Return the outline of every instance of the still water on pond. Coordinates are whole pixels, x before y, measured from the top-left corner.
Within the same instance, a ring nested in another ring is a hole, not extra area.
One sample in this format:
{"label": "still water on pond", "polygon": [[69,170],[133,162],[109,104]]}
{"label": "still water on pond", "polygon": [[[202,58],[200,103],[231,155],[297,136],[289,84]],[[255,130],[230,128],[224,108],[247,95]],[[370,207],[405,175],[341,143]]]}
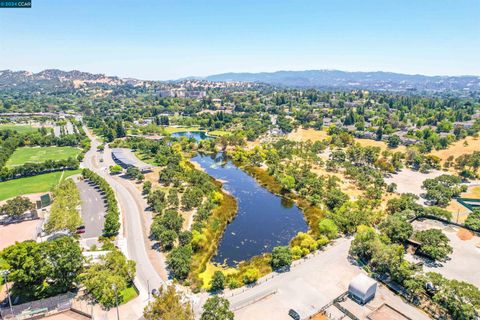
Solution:
{"label": "still water on pond", "polygon": [[211,176],[224,182],[224,188],[237,199],[238,211],[234,220],[227,226],[218,248],[217,255],[213,258],[213,262],[225,263],[232,267],[238,262],[266,252],[271,252],[274,246],[287,245],[291,239],[300,231],[306,231],[308,228],[300,209],[291,202],[273,194],[258,184],[255,179],[224,158],[221,153],[214,157],[205,155],[197,156],[191,159],[199,164]]}
{"label": "still water on pond", "polygon": [[183,132],[177,132],[170,135],[173,137],[178,138],[183,137],[192,138],[198,141],[204,140],[210,138],[210,136],[208,136],[208,134],[202,131],[187,131]]}

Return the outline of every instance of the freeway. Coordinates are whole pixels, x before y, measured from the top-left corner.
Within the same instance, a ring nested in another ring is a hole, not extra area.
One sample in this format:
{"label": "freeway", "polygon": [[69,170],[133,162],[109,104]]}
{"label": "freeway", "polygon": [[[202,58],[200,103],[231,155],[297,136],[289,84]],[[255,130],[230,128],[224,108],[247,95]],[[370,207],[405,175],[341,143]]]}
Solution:
{"label": "freeway", "polygon": [[122,183],[120,178],[113,178],[108,172],[108,167],[112,160],[108,157],[110,150],[106,151],[105,160],[101,163],[97,147],[100,143],[95,136],[90,133],[85,126],[84,129],[91,141],[91,148],[86,154],[82,166],[94,171],[105,179],[111,186],[115,192],[120,209],[122,226],[118,238],[120,243],[126,243],[121,247],[128,258],[136,262],[136,270],[135,284],[140,291],[140,295],[145,305],[149,289],[158,288],[166,283],[165,282],[155,268],[150,260],[145,245],[146,241],[142,224],[141,216],[144,212],[141,202],[136,199],[138,195],[136,194]]}

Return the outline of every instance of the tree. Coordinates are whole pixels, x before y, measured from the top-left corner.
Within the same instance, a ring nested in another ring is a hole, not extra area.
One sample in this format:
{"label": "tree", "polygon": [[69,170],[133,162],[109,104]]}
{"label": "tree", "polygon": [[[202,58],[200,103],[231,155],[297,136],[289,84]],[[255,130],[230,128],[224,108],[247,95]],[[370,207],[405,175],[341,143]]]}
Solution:
{"label": "tree", "polygon": [[82,220],[77,208],[80,204],[80,194],[75,184],[72,179],[67,179],[60,183],[55,189],[53,193],[54,197],[50,212],[49,217],[45,225],[46,232],[49,233],[66,229],[73,233],[75,232],[78,227],[82,224]]}
{"label": "tree", "polygon": [[190,271],[191,260],[192,256],[192,249],[190,245],[186,245],[184,246],[180,246],[172,250],[168,256],[167,261],[167,266],[171,273],[173,278],[183,280],[187,277]]}
{"label": "tree", "polygon": [[234,314],[229,308],[230,304],[228,300],[217,295],[208,298],[203,307],[203,312],[200,319],[203,320],[234,320]]}
{"label": "tree", "polygon": [[162,246],[163,251],[168,251],[172,249],[174,245],[177,238],[177,233],[173,230],[165,230],[160,234],[159,239],[158,238],[161,248]]}
{"label": "tree", "polygon": [[258,269],[254,267],[250,268],[249,268],[244,272],[243,277],[243,282],[246,284],[248,284],[256,282],[260,276],[260,273]]}
{"label": "tree", "polygon": [[440,176],[432,179],[426,179],[423,183],[422,187],[427,189],[426,198],[439,206],[444,207],[450,202],[451,198],[459,196],[461,192],[466,191],[466,186],[461,185],[461,181],[460,177],[444,174]]}
{"label": "tree", "polygon": [[81,276],[82,282],[87,292],[98,302],[103,306],[107,308],[115,306],[115,291],[112,286],[115,286],[118,293],[132,284],[135,274],[136,267],[134,261],[128,260],[126,258],[119,250],[114,249],[114,250],[101,257],[99,262],[90,264],[89,266]]}
{"label": "tree", "polygon": [[114,165],[109,167],[110,173],[111,174],[113,175],[121,173],[123,170],[121,166],[117,165]]}
{"label": "tree", "polygon": [[431,282],[436,289],[433,295],[433,300],[448,310],[453,319],[465,319],[469,320],[478,319],[478,310],[480,307],[480,290],[473,285],[462,281],[445,279],[443,276],[437,273],[430,272],[426,274],[426,281]]}
{"label": "tree", "polygon": [[393,148],[395,148],[399,146],[401,141],[399,137],[396,135],[393,134],[389,136],[388,141],[388,147]]}
{"label": "tree", "polygon": [[289,247],[287,246],[278,246],[273,248],[271,261],[271,265],[274,270],[276,270],[290,265],[292,261],[292,254]]}
{"label": "tree", "polygon": [[292,190],[295,186],[295,178],[292,176],[289,175],[285,175],[281,177],[280,182],[281,185],[284,190]]}
{"label": "tree", "polygon": [[480,210],[478,209],[474,209],[473,212],[471,212],[465,221],[465,225],[470,228],[476,230],[480,230]]}
{"label": "tree", "polygon": [[449,243],[449,239],[441,230],[437,229],[427,229],[429,230],[418,231],[413,235],[413,239],[421,243],[419,250],[419,252],[428,256],[433,259],[442,261],[446,259],[453,250]]}
{"label": "tree", "polygon": [[73,287],[77,280],[77,277],[83,266],[83,257],[78,242],[70,237],[61,237],[47,242],[39,243],[32,241],[25,241],[6,248],[0,253],[0,258],[6,265],[11,272],[8,279],[14,283],[14,289],[19,291],[30,297],[41,298],[54,294],[65,292]]}
{"label": "tree", "polygon": [[144,318],[147,320],[193,320],[194,316],[192,308],[189,302],[182,302],[186,300],[182,294],[178,293],[173,285],[169,285],[165,290],[162,286],[159,290],[160,294],[154,300],[148,304],[144,311]]}
{"label": "tree", "polygon": [[410,238],[413,233],[413,228],[409,222],[400,214],[395,214],[389,217],[379,225],[379,229],[393,242],[398,243],[403,243]]}
{"label": "tree", "polygon": [[323,219],[319,221],[319,233],[326,236],[329,239],[333,239],[337,237],[338,235],[338,228],[334,221],[330,219],[326,218]]}
{"label": "tree", "polygon": [[152,183],[149,181],[145,181],[143,185],[142,194],[146,195],[150,194],[152,186]]}
{"label": "tree", "polygon": [[25,197],[18,196],[14,198],[6,201],[6,202],[7,203],[0,207],[0,214],[5,215],[17,217],[25,213],[26,211],[35,209],[35,205],[29,199]]}
{"label": "tree", "polygon": [[210,283],[210,290],[215,292],[216,291],[220,291],[224,289],[225,287],[226,278],[223,272],[217,270],[217,271],[214,272],[212,279]]}

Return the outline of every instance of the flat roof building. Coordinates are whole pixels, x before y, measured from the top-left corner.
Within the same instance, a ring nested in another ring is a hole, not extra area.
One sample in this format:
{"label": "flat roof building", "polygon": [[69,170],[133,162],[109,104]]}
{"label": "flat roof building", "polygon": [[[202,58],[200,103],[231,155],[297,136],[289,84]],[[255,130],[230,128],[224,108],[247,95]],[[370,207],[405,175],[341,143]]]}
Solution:
{"label": "flat roof building", "polygon": [[125,168],[132,167],[132,166],[138,168],[141,172],[149,171],[154,167],[145,163],[137,158],[130,149],[124,148],[112,148],[112,157],[115,162],[121,166]]}

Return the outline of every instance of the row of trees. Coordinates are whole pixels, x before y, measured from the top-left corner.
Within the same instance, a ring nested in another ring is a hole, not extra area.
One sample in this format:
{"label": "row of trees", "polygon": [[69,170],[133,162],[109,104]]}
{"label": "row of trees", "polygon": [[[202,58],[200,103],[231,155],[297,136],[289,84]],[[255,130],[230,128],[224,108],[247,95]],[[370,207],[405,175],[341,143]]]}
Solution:
{"label": "row of trees", "polygon": [[73,170],[78,169],[79,165],[79,161],[74,158],[69,158],[65,160],[48,160],[44,162],[40,163],[27,163],[20,166],[11,167],[11,168],[4,167],[0,169],[0,181],[3,181],[41,174],[55,171],[68,170]]}
{"label": "row of trees", "polygon": [[67,230],[74,233],[79,226],[82,225],[82,220],[77,208],[80,204],[80,195],[77,187],[72,179],[66,179],[55,188],[53,192],[53,201],[48,218],[44,228],[47,233],[63,230]]}
{"label": "row of trees", "polygon": [[114,236],[118,234],[120,227],[119,211],[117,201],[113,190],[106,180],[101,177],[90,169],[84,168],[82,171],[83,178],[90,180],[94,184],[102,191],[105,197],[107,205],[107,212],[105,218],[104,230],[103,231],[104,235],[108,237]]}

